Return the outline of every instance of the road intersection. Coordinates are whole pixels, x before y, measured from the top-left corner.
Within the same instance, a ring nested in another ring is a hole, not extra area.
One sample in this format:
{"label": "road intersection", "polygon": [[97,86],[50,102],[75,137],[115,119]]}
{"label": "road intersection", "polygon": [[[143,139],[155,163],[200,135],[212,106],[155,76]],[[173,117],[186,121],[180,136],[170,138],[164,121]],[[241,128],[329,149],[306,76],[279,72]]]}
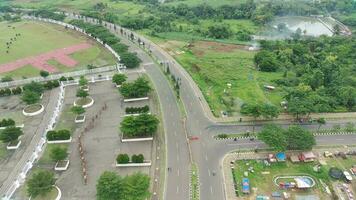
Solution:
{"label": "road intersection", "polygon": [[[142,66],[151,79],[157,91],[162,111],[163,122],[166,134],[167,158],[167,167],[168,167],[165,187],[164,199],[175,200],[189,199],[189,172],[192,161],[196,163],[199,169],[200,185],[200,199],[205,200],[216,200],[225,199],[224,194],[224,184],[221,170],[222,159],[226,153],[237,150],[248,148],[252,149],[266,147],[261,141],[239,140],[215,140],[212,136],[222,133],[239,133],[248,130],[252,130],[252,125],[224,124],[216,123],[202,94],[198,87],[184,69],[169,54],[153,43],[142,36],[123,28],[122,29],[125,34],[120,34],[121,27],[107,22],[103,22],[107,27],[120,38],[122,42],[130,47],[130,51],[137,53],[142,62]],[[354,144],[356,141],[356,135],[337,135],[333,136],[317,136],[317,141],[318,145],[341,145]],[[184,107],[185,114],[181,113],[176,95],[165,75],[162,71],[162,67],[169,67],[172,75],[180,79],[180,99]],[[328,122],[324,127],[331,127],[334,123],[341,124],[345,124],[348,120],[343,120],[336,122]],[[98,21],[87,17],[80,17],[90,23],[98,23]],[[315,129],[316,125],[305,125],[306,128]],[[136,42],[138,38],[146,45],[140,45]],[[192,136],[200,139],[197,140],[187,140]],[[135,41],[129,40],[132,34]],[[260,129],[262,125],[257,125],[256,130]],[[79,17],[71,15],[71,17]],[[288,126],[287,122],[284,126]]]}

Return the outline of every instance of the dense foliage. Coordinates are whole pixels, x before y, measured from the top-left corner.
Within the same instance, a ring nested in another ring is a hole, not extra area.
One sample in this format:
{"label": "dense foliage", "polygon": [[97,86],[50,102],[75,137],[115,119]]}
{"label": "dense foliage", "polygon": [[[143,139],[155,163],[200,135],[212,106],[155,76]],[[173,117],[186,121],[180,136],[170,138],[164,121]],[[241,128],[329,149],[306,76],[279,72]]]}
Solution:
{"label": "dense foliage", "polygon": [[141,173],[135,173],[131,175],[127,176],[123,178],[115,172],[109,172],[107,171],[102,174],[98,180],[96,187],[97,193],[97,200],[126,200],[130,199],[135,200],[143,200],[149,197],[150,195],[149,191],[150,179],[148,176]]}
{"label": "dense foliage", "polygon": [[286,131],[279,126],[272,124],[271,125],[267,125],[263,127],[262,131],[258,135],[258,139],[264,142],[273,149],[277,151],[294,150],[310,150],[316,143],[315,139],[312,133],[305,129],[300,126],[290,126]]}
{"label": "dense foliage", "polygon": [[119,90],[122,95],[126,98],[137,98],[146,97],[151,90],[151,87],[146,79],[142,77],[140,77],[133,82],[131,83],[123,83]]}
{"label": "dense foliage", "polygon": [[57,146],[52,149],[51,148],[50,157],[53,161],[60,161],[66,159],[68,155],[67,150],[67,148],[65,147],[61,147]]}
{"label": "dense foliage", "polygon": [[0,122],[0,127],[15,126],[15,121],[13,119],[9,118],[10,119],[2,119]]}
{"label": "dense foliage", "polygon": [[39,16],[37,17],[47,18],[59,21],[63,21],[64,20],[66,16],[62,13],[60,13],[48,10],[49,9],[42,9],[40,10],[35,10],[29,13],[30,15]]}
{"label": "dense foliage", "polygon": [[119,154],[116,159],[116,162],[119,164],[125,164],[129,163],[130,159],[128,155],[129,154]]}
{"label": "dense foliage", "polygon": [[34,173],[31,177],[27,182],[27,191],[30,197],[33,198],[34,198],[40,195],[44,195],[50,192],[53,188],[53,186],[55,182],[54,173],[49,171],[42,170],[40,171],[34,172]]}
{"label": "dense foliage", "polygon": [[341,110],[356,111],[356,64],[355,66],[356,55],[354,51],[356,44],[355,38],[351,37],[321,37],[319,38],[309,38],[301,40],[273,41],[266,41],[262,42],[263,50],[256,54],[255,61],[260,70],[265,71],[277,71],[284,72],[283,78],[275,81],[278,86],[284,88],[286,92],[285,98],[288,102],[288,112],[294,114],[297,118],[302,115],[307,115],[312,112],[329,112]]}
{"label": "dense foliage", "polygon": [[156,131],[158,127],[159,121],[156,116],[147,114],[142,114],[138,116],[129,116],[124,118],[120,124],[120,129],[123,134],[128,137],[145,137],[152,136]]}
{"label": "dense foliage", "polygon": [[66,140],[70,139],[71,135],[70,131],[68,130],[62,129],[64,130],[60,130],[56,131],[54,130],[48,131],[46,137],[48,138],[46,139],[50,141],[59,140]]}
{"label": "dense foliage", "polygon": [[140,107],[129,107],[125,108],[125,112],[128,114],[142,113],[146,113],[149,112],[149,107],[147,104],[146,106]]}
{"label": "dense foliage", "polygon": [[10,127],[6,127],[5,129],[0,131],[0,140],[4,142],[5,143],[15,141],[17,140],[19,136],[23,134],[23,131],[19,128],[12,126],[8,126]]}
{"label": "dense foliage", "polygon": [[116,85],[120,85],[127,80],[127,76],[124,74],[114,74],[112,78],[112,82],[116,84]]}
{"label": "dense foliage", "polygon": [[101,25],[95,25],[88,23],[86,23],[81,20],[73,20],[69,23],[83,29],[88,33],[92,35],[94,38],[98,38],[113,48],[113,50],[117,52],[120,55],[121,61],[125,66],[129,68],[133,68],[138,67],[138,66],[141,61],[137,56],[136,54],[128,52],[128,50],[127,46],[120,43],[120,39],[118,38],[108,30],[108,29]]}

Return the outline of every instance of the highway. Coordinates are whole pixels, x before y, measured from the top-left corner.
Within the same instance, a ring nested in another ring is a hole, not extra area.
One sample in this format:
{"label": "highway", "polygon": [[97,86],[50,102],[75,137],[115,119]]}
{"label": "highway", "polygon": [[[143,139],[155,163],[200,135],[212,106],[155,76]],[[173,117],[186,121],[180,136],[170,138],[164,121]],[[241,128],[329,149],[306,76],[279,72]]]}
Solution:
{"label": "highway", "polygon": [[[215,123],[201,92],[187,72],[167,53],[156,45],[140,35],[133,33],[136,39],[138,38],[145,43],[145,48],[139,48],[137,42],[128,40],[127,37],[132,31],[123,28],[126,36],[119,33],[120,26],[116,25],[116,31],[112,24],[106,22],[108,28],[120,38],[123,43],[127,44],[132,52],[136,52],[142,61],[141,67],[145,69],[152,81],[159,97],[163,115],[163,122],[166,134],[167,158],[167,167],[171,168],[167,172],[166,184],[164,199],[169,200],[182,200],[189,199],[189,173],[191,161],[190,158],[190,151],[193,160],[197,165],[199,169],[200,185],[200,199],[205,200],[218,200],[225,199],[224,195],[223,180],[221,170],[221,160],[225,154],[231,151],[247,148],[262,148],[266,147],[261,141],[240,140],[236,141],[230,140],[214,140],[213,136],[220,133],[239,133],[248,130],[252,130],[252,125],[224,124]],[[166,77],[162,72],[161,68],[157,62],[169,67],[171,74],[180,79],[180,97],[186,112],[186,116],[181,113],[177,102],[177,98]],[[356,136],[352,135],[338,135],[334,136],[319,136],[316,138],[319,145],[352,144],[356,143]],[[335,124],[345,124],[347,120],[333,122],[329,122],[323,127],[330,127]],[[200,138],[197,140],[191,140],[187,143],[187,137],[194,136]],[[317,128],[317,125],[305,125],[306,128],[313,129]],[[94,23],[93,19],[87,18],[89,22]],[[260,129],[262,125],[257,125],[256,130]],[[186,118],[186,124],[183,123],[185,116]]]}

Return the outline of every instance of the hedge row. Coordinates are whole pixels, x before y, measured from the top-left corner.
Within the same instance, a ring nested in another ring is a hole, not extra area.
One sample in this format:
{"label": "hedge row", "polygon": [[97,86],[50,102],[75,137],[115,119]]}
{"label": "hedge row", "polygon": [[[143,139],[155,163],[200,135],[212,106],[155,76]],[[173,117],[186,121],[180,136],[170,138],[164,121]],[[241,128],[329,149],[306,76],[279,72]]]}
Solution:
{"label": "hedge row", "polygon": [[[116,159],[117,163],[120,164],[128,164],[130,162],[130,158],[129,158],[128,154],[119,154]],[[144,158],[143,154],[137,154],[139,155],[133,154],[135,155],[132,155],[131,159],[131,163],[142,163],[144,162]]]}
{"label": "hedge row", "polygon": [[145,113],[149,112],[149,107],[150,106],[146,105],[142,107],[129,107],[125,108],[125,112],[128,114],[144,113]]}
{"label": "hedge row", "polygon": [[69,130],[63,129],[64,130],[53,131],[55,130],[49,131],[48,130],[46,137],[48,138],[46,139],[50,141],[59,140],[66,140],[70,139],[71,135]]}
{"label": "hedge row", "polygon": [[2,119],[0,122],[0,127],[15,126],[15,121],[13,119],[9,118],[10,119]]}

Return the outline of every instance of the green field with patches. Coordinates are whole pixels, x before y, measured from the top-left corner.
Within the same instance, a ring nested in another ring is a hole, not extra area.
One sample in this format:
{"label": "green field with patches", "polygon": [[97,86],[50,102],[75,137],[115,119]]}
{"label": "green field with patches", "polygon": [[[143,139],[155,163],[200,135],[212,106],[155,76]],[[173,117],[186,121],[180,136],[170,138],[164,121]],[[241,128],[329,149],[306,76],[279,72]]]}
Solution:
{"label": "green field with patches", "polygon": [[[282,90],[277,88],[275,91],[268,91],[264,89],[264,85],[273,85],[272,81],[282,77],[282,73],[278,72],[272,73],[265,73],[256,70],[253,61],[255,51],[249,51],[247,46],[226,44],[204,41],[194,42],[188,48],[184,42],[175,42],[169,41],[161,44],[162,47],[172,54],[178,61],[189,73],[202,91],[212,110],[216,116],[220,116],[222,111],[228,111],[230,115],[238,114],[240,107],[243,103],[263,103],[268,102],[278,106],[282,98],[283,94]],[[231,84],[231,89],[226,85],[229,83]]]}
{"label": "green field with patches", "polygon": [[[85,69],[88,64],[91,64],[95,66],[103,66],[115,64],[115,59],[111,53],[94,41],[72,30],[68,30],[63,27],[51,24],[32,21],[23,21],[14,23],[6,22],[0,22],[0,53],[4,56],[0,56],[0,64],[12,62],[18,59],[39,55],[53,50],[87,42],[93,45],[89,48],[69,55],[79,63],[75,68],[68,68],[55,63],[48,62],[58,68],[59,72],[64,72]],[[14,78],[21,78],[25,77],[38,76],[39,70],[29,65],[22,68],[9,72],[1,74],[2,77],[8,75]],[[10,47],[9,52],[6,53],[7,48],[6,42],[9,42],[11,38],[14,38],[15,34],[20,34]]]}

